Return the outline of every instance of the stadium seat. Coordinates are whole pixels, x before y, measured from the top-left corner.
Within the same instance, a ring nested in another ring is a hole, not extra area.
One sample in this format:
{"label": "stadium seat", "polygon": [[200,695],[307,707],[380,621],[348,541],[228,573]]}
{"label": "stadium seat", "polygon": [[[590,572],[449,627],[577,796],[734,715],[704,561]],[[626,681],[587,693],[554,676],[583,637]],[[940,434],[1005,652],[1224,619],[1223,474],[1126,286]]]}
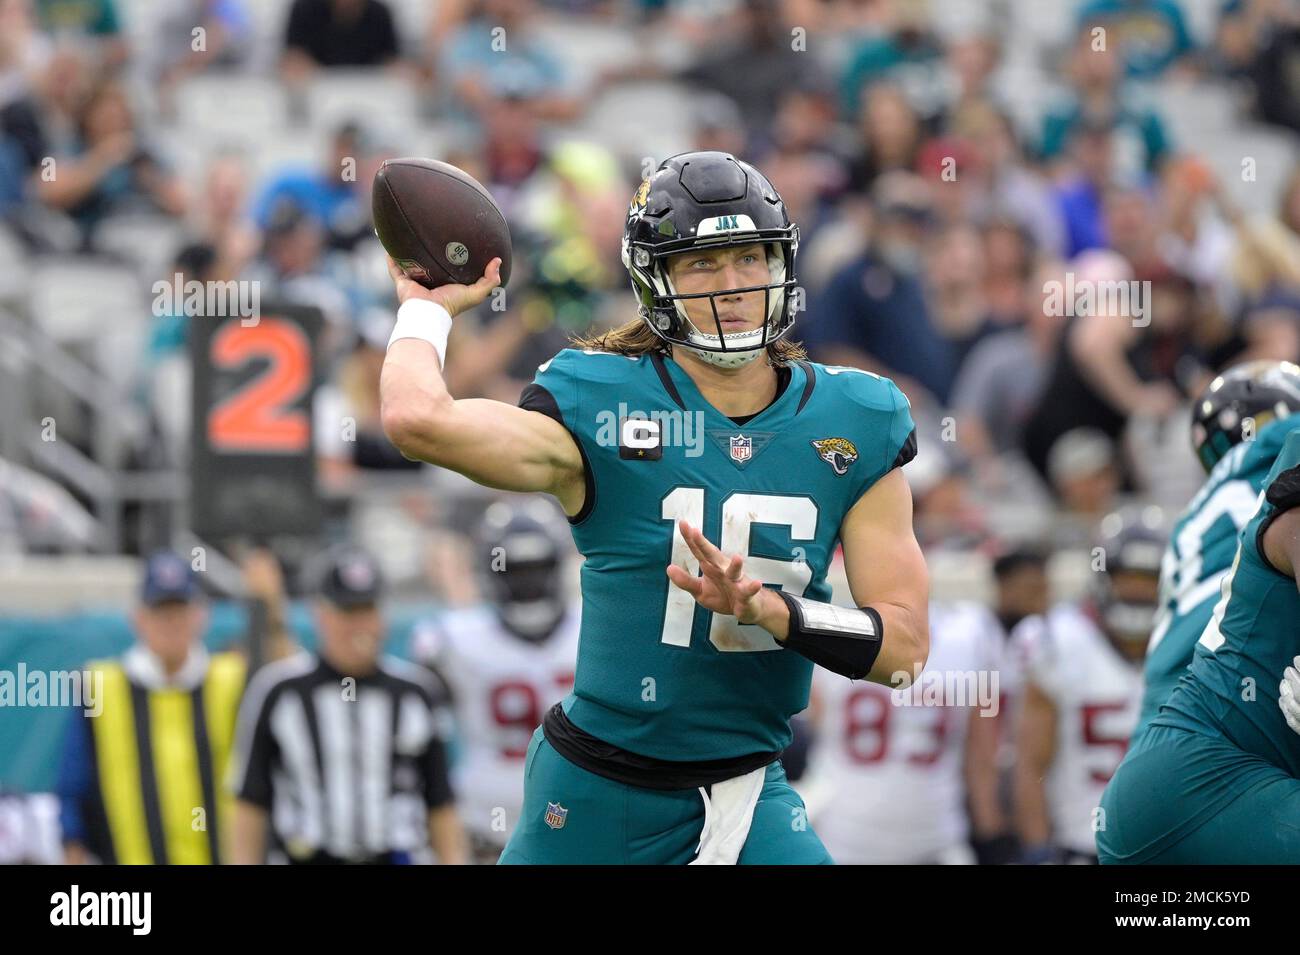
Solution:
{"label": "stadium seat", "polygon": [[437,4],[422,0],[388,0],[388,5],[392,13],[400,47],[406,55],[416,56],[424,47],[430,20],[437,8]]}
{"label": "stadium seat", "polygon": [[284,87],[271,77],[214,74],[194,77],[179,85],[176,95],[177,114],[181,127],[178,138],[190,135],[192,130],[200,130],[205,139],[223,135],[239,139],[258,137],[284,129],[289,119]]}
{"label": "stadium seat", "polygon": [[0,226],[0,303],[15,303],[25,295],[28,286],[27,269],[27,256],[21,244],[9,229]]}
{"label": "stadium seat", "polygon": [[287,19],[292,0],[258,0],[258,2],[247,4],[246,9],[252,20],[253,48],[252,65],[255,70],[270,72],[274,70],[282,50]]}
{"label": "stadium seat", "polygon": [[538,19],[533,27],[534,35],[546,49],[564,50],[564,68],[575,88],[581,88],[594,79],[601,68],[628,64],[635,61],[642,52],[634,35],[612,26],[592,21],[577,21],[570,17],[549,17]]}
{"label": "stadium seat", "polygon": [[303,167],[314,168],[325,160],[328,137],[326,131],[314,127],[291,135],[281,132],[249,145],[247,151],[250,171],[255,190],[270,177],[287,167]]}
{"label": "stadium seat", "polygon": [[630,159],[653,157],[660,160],[680,150],[692,138],[690,99],[687,90],[678,84],[663,82],[614,87],[606,90],[598,96],[585,117],[572,131],[600,142],[617,144],[622,157]]}
{"label": "stadium seat", "polygon": [[134,268],[141,279],[148,285],[157,280],[169,278],[171,262],[182,240],[184,228],[182,223],[170,217],[151,215],[126,215],[109,218],[96,231],[95,242],[98,250]]}
{"label": "stadium seat", "polygon": [[[1274,214],[1287,179],[1295,168],[1297,152],[1297,138],[1294,134],[1271,127],[1252,125],[1206,141],[1206,159],[1223,182],[1230,199],[1246,213]],[[1246,157],[1254,160],[1254,180],[1243,180],[1243,161]]]}
{"label": "stadium seat", "polygon": [[307,108],[312,126],[331,130],[347,120],[363,120],[381,133],[394,133],[409,129],[417,123],[416,94],[413,84],[384,70],[349,70],[336,69],[321,72],[313,79],[307,91]]}
{"label": "stadium seat", "polygon": [[1149,89],[1148,98],[1167,124],[1174,143],[1195,150],[1203,144],[1208,145],[1238,125],[1241,109],[1237,91],[1221,82],[1204,82],[1192,84],[1170,80],[1161,83]]}
{"label": "stadium seat", "polygon": [[130,268],[89,257],[41,263],[32,271],[29,313],[34,323],[59,344],[73,345],[103,337],[106,329],[111,328],[115,336],[123,330],[118,322],[138,323],[148,316],[148,305],[140,281]]}

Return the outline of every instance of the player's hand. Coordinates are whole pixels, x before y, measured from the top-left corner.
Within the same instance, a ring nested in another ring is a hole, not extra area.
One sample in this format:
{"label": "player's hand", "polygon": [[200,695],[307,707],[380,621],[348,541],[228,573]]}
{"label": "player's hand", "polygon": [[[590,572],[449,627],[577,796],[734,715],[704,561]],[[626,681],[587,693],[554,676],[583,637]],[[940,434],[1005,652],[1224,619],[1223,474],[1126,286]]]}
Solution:
{"label": "player's hand", "polygon": [[738,555],[725,555],[698,530],[684,520],[679,520],[678,527],[686,544],[700,564],[702,576],[693,576],[676,564],[668,565],[667,574],[673,584],[690,594],[700,605],[713,612],[735,616],[740,624],[752,624],[758,621],[765,607],[762,581],[744,575],[743,558]]}
{"label": "player's hand", "polygon": [[1283,678],[1279,686],[1279,705],[1288,725],[1295,733],[1300,734],[1300,656],[1293,658],[1293,664],[1285,669]]}
{"label": "player's hand", "polygon": [[483,302],[493,289],[500,285],[500,273],[501,257],[495,257],[488,264],[482,277],[472,285],[449,284],[430,289],[405,276],[392,258],[387,256],[388,270],[395,284],[399,304],[412,299],[423,299],[435,302],[445,308],[453,317]]}

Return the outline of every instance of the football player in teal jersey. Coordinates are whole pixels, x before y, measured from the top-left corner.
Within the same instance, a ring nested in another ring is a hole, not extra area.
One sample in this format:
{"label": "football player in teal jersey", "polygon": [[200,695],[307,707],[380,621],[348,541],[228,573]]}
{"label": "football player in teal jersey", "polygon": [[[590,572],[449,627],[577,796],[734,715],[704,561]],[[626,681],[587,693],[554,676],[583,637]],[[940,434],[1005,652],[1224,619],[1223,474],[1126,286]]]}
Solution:
{"label": "football player in teal jersey", "polygon": [[[574,689],[536,731],[526,757],[524,812],[500,861],[510,863],[830,863],[781,767],[780,754],[791,738],[790,717],[807,706],[813,665],[891,685],[909,685],[928,657],[928,573],[911,525],[911,497],[902,470],[917,446],[907,400],[891,381],[863,371],[814,364],[786,337],[795,316],[797,231],[774,187],[758,170],[726,153],[696,151],[669,158],[640,186],[628,212],[622,251],[639,303],[637,319],[544,362],[517,407],[480,399],[454,400],[443,386],[439,352],[448,315],[480,303],[499,280],[495,260],[478,284],[425,290],[392,270],[402,305],[381,380],[384,429],[404,454],[452,469],[493,488],[551,493],[562,503],[583,561],[582,620]],[[840,543],[855,607],[832,606],[825,573]]]}
{"label": "football player in teal jersey", "polygon": [[1192,661],[1193,649],[1208,622],[1236,549],[1237,535],[1254,513],[1263,483],[1290,430],[1300,427],[1300,419],[1291,416],[1300,409],[1300,368],[1292,363],[1260,360],[1241,364],[1216,377],[1193,403],[1193,447],[1209,478],[1176,522],[1162,563],[1160,608],[1149,644],[1144,669],[1144,695],[1134,742],[1152,720]]}
{"label": "football player in teal jersey", "polygon": [[1103,863],[1232,864],[1300,864],[1300,738],[1287,723],[1286,673],[1300,649],[1300,594],[1296,580],[1300,554],[1300,429],[1289,432],[1264,483],[1256,511],[1238,536],[1236,552],[1210,620],[1198,640],[1190,669],[1123,761],[1103,796],[1096,844]]}

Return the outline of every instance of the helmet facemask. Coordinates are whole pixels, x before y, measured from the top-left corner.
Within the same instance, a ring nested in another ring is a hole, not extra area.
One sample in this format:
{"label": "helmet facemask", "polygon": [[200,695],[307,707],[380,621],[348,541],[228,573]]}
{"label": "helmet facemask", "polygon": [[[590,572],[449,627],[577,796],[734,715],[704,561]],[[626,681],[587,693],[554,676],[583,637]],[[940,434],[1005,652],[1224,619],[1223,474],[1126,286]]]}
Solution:
{"label": "helmet facemask", "polygon": [[[766,238],[754,233],[733,235],[724,243],[691,242],[679,248],[651,250],[639,245],[632,247],[625,240],[622,259],[634,279],[634,284],[641,300],[640,315],[663,341],[686,348],[702,360],[718,367],[735,368],[748,364],[786,334],[793,322],[795,312],[791,307],[791,289],[796,285],[792,273],[793,258],[798,244],[798,227],[792,227],[789,237]],[[679,293],[669,275],[668,257],[680,254],[754,245],[763,245],[770,281],[763,284],[693,293]],[[752,329],[729,333],[723,331],[716,298],[760,291],[764,294],[763,323]],[[714,328],[702,330],[689,316],[684,302],[691,299],[708,299]]]}

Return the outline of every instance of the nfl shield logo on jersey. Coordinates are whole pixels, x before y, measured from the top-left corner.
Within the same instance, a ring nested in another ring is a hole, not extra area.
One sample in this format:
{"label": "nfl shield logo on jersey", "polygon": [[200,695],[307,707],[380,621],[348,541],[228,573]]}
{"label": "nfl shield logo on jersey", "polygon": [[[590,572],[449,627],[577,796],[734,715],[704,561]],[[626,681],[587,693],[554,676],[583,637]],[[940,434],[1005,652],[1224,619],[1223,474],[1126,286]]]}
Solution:
{"label": "nfl shield logo on jersey", "polygon": [[563,827],[567,817],[568,809],[555,802],[548,802],[545,817],[546,824],[551,828],[557,830]]}
{"label": "nfl shield logo on jersey", "polygon": [[730,455],[732,460],[738,463],[743,463],[747,461],[751,458],[753,449],[753,443],[752,438],[741,435],[736,435],[730,437]]}

